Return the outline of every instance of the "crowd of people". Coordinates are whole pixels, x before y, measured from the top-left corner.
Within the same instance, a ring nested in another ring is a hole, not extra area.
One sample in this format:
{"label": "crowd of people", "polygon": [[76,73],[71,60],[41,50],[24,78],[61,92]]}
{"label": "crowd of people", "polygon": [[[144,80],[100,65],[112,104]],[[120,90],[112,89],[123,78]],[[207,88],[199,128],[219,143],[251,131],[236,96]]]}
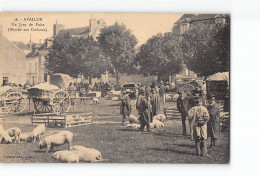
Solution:
{"label": "crowd of people", "polygon": [[[216,103],[215,96],[211,94],[208,98],[208,104],[206,101],[205,92],[200,88],[196,88],[191,94],[189,93],[184,94],[183,90],[178,92],[179,96],[177,100],[177,108],[181,115],[182,121],[183,132],[181,133],[185,136],[187,135],[186,126],[186,120],[188,119],[190,126],[190,140],[195,141],[196,155],[203,156],[208,156],[207,145],[207,138],[210,137],[211,141],[210,147],[214,149],[217,145],[217,142],[220,138],[220,106]],[[153,83],[152,85],[143,85],[138,88],[138,96],[136,102],[136,108],[138,112],[140,124],[139,131],[144,131],[146,126],[148,132],[152,131],[150,130],[150,124],[153,120],[153,116],[154,116],[160,113],[160,102],[161,98],[165,104],[165,96],[166,88],[163,83],[157,84]],[[132,108],[129,95],[130,95],[130,90],[126,89],[123,93],[121,100],[120,113],[123,117],[122,124],[125,125],[126,123],[126,116],[130,115],[132,111]]]}
{"label": "crowd of people", "polygon": [[70,83],[68,88],[69,92],[79,92],[79,96],[81,97],[86,96],[89,92],[90,91],[99,91],[101,92],[101,96],[103,97],[107,95],[109,91],[114,90],[115,90],[115,85],[113,83],[109,82],[97,82],[93,85],[87,84],[89,83],[81,82],[73,82],[75,83]]}
{"label": "crowd of people", "polygon": [[[157,85],[154,81],[150,86],[149,84],[143,85],[138,86],[137,91],[138,96],[137,97],[136,104],[136,108],[138,112],[140,123],[141,124],[140,131],[144,131],[145,126],[146,127],[148,132],[150,132],[150,123],[152,123],[153,117],[154,116],[160,113],[160,102],[161,98],[163,99],[163,103],[165,103],[165,97],[166,87],[162,81],[158,84]],[[120,114],[123,116],[122,124],[125,125],[126,123],[126,116],[128,116],[131,114],[132,110],[130,99],[130,95],[131,91],[127,89],[122,92],[123,94],[121,100]]]}
{"label": "crowd of people", "polygon": [[183,131],[182,135],[186,135],[186,119],[188,119],[190,126],[190,138],[193,142],[195,139],[196,155],[203,156],[208,156],[207,143],[207,138],[210,137],[211,141],[210,148],[216,148],[217,142],[220,138],[220,106],[216,102],[214,95],[210,94],[208,98],[208,105],[205,103],[202,91],[196,88],[191,96],[189,93],[185,97],[182,91],[179,92],[179,96],[177,100],[177,108],[181,114]]}

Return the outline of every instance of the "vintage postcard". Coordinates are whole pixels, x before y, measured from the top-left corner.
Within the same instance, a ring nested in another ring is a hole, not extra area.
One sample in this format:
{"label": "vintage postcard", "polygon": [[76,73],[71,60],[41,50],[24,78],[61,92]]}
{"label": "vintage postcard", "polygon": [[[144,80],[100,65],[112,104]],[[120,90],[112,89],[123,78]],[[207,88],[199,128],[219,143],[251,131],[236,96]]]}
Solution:
{"label": "vintage postcard", "polygon": [[228,164],[230,160],[230,53],[230,14],[185,14],[163,13],[0,13],[0,163],[96,163],[126,163],[209,164]]}

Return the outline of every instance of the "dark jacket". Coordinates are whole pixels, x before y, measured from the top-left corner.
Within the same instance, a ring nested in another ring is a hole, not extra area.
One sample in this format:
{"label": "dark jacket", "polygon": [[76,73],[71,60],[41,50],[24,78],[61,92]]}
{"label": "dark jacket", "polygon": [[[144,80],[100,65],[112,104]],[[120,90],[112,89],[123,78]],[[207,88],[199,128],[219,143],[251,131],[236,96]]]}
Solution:
{"label": "dark jacket", "polygon": [[160,99],[159,94],[155,93],[153,94],[152,94],[151,98],[152,112],[153,117],[154,116],[160,113]]}
{"label": "dark jacket", "polygon": [[216,139],[220,137],[220,114],[219,105],[216,103],[211,104],[213,105],[209,105],[207,109],[208,109],[209,115],[208,129],[208,133],[209,137],[214,138]]}
{"label": "dark jacket", "polygon": [[127,93],[126,95],[125,93],[121,99],[120,114],[123,115],[130,115],[131,113],[131,109],[132,111],[131,107],[130,98]]}

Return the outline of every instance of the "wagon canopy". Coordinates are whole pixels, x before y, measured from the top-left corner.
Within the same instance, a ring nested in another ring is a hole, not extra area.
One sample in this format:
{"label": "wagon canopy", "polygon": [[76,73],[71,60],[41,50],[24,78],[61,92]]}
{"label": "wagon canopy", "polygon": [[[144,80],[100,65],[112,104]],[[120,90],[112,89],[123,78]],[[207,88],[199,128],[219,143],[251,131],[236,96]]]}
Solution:
{"label": "wagon canopy", "polygon": [[55,85],[62,89],[67,89],[69,86],[70,82],[74,81],[73,80],[69,75],[60,73],[56,73],[50,76],[50,83],[53,85]]}
{"label": "wagon canopy", "polygon": [[229,72],[221,72],[214,74],[210,76],[209,76],[207,80],[212,81],[227,81],[227,82],[229,86]]}
{"label": "wagon canopy", "polygon": [[55,91],[59,90],[59,87],[55,85],[50,84],[49,82],[44,82],[46,83],[41,83],[34,86],[27,90],[30,92],[32,89],[36,89],[44,91]]}

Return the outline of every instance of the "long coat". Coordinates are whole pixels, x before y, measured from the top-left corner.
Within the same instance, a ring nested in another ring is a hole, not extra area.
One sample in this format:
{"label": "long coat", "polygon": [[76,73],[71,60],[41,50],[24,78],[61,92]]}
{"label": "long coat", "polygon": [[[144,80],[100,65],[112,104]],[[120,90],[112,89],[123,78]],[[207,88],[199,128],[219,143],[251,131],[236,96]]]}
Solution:
{"label": "long coat", "polygon": [[125,94],[121,99],[120,114],[123,115],[130,115],[131,113],[131,109],[132,111],[131,107],[130,98],[128,94]]}
{"label": "long coat", "polygon": [[219,105],[217,103],[213,103],[213,104],[208,106],[209,116],[210,116],[208,124],[208,131],[209,137],[216,139],[220,137],[220,114]]}
{"label": "long coat", "polygon": [[193,106],[188,112],[188,117],[190,121],[194,121],[194,127],[193,125],[194,131],[194,136],[195,140],[197,138],[201,139],[202,138],[206,140],[207,138],[207,123],[209,120],[209,115],[207,110],[208,109],[203,106]]}
{"label": "long coat", "polygon": [[179,96],[177,100],[177,108],[179,112],[179,113],[187,115],[185,114],[187,113],[184,105],[184,98],[182,98]]}
{"label": "long coat", "polygon": [[159,94],[155,93],[153,94],[152,94],[151,98],[152,112],[153,117],[154,116],[160,113],[160,98]]}
{"label": "long coat", "polygon": [[139,118],[141,123],[146,122],[146,123],[150,123],[152,118],[151,117],[151,105],[148,99],[144,96],[141,96],[141,94],[138,98],[137,105],[138,112],[140,116],[140,118]]}

